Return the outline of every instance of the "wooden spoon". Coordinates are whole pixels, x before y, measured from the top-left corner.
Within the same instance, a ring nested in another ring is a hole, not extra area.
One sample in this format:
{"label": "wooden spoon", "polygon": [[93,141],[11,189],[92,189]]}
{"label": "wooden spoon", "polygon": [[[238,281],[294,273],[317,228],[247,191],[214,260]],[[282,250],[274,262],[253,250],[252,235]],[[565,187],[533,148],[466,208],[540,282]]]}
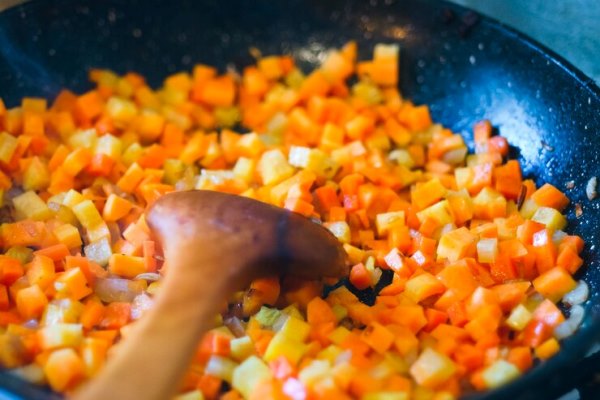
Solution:
{"label": "wooden spoon", "polygon": [[297,214],[249,198],[209,191],[192,191],[167,194],[158,200],[147,213],[147,221],[156,239],[162,247],[168,270],[153,308],[133,327],[131,335],[121,342],[118,350],[99,374],[73,396],[77,400],[132,399],[168,399],[174,392],[191,360],[201,335],[209,329],[219,307],[234,291],[247,287],[254,278],[276,274],[290,274],[306,278],[339,277],[347,274],[346,256],[337,239],[326,229]]}

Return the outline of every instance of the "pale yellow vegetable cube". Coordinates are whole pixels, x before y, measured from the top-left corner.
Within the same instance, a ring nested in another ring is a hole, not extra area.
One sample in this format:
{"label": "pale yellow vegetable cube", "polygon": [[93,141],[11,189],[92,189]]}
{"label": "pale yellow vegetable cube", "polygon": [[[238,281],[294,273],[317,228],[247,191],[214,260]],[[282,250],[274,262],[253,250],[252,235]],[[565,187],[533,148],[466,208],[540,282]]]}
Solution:
{"label": "pale yellow vegetable cube", "polygon": [[296,304],[290,304],[290,305],[286,307],[281,311],[285,314],[298,320],[303,321],[305,320],[304,317],[298,308]]}
{"label": "pale yellow vegetable cube", "polygon": [[346,328],[343,326],[337,326],[328,336],[329,340],[330,340],[335,344],[340,345],[347,337],[351,332]]}
{"label": "pale yellow vegetable cube", "polygon": [[235,338],[230,341],[230,350],[232,358],[233,358],[241,362],[255,353],[255,348],[251,338],[248,336],[242,336],[244,337]]}
{"label": "pale yellow vegetable cube", "polygon": [[397,223],[404,224],[405,220],[405,215],[404,211],[392,211],[394,212],[381,213],[376,215],[376,226],[378,235],[381,237],[387,234],[391,227]]}
{"label": "pale yellow vegetable cube", "polygon": [[497,238],[481,238],[477,244],[477,252],[478,262],[483,263],[494,263],[498,254],[498,242]]}
{"label": "pale yellow vegetable cube", "polygon": [[279,332],[280,333],[286,336],[293,341],[300,343],[304,342],[307,339],[311,329],[308,323],[299,319],[293,317],[289,317],[284,324]]}
{"label": "pale yellow vegetable cube", "polygon": [[42,325],[48,326],[60,323],[77,323],[84,309],[84,305],[79,301],[67,298],[63,299],[56,299],[50,302],[47,306],[42,317]]}
{"label": "pale yellow vegetable cube", "polygon": [[62,347],[75,347],[79,345],[83,339],[83,329],[81,324],[69,323],[58,323],[58,324],[46,326],[38,331],[38,335],[41,345],[44,350]]}
{"label": "pale yellow vegetable cube", "polygon": [[304,343],[299,342],[293,338],[291,338],[282,330],[271,339],[263,357],[264,360],[268,362],[272,361],[281,356],[285,356],[292,364],[297,364],[305,353],[306,353],[307,347]]}
{"label": "pale yellow vegetable cube", "polygon": [[312,387],[318,382],[331,376],[332,372],[331,364],[325,360],[313,360],[305,367],[298,373],[298,378],[302,383],[308,387]]}
{"label": "pale yellow vegetable cube", "polygon": [[27,191],[13,198],[13,205],[17,214],[17,217],[41,221],[47,220],[53,216],[53,213],[44,201],[33,191]]}
{"label": "pale yellow vegetable cube", "polygon": [[548,228],[554,230],[561,230],[567,225],[567,221],[565,217],[557,210],[553,208],[549,207],[539,207],[535,212],[531,219],[536,222],[542,223]]}
{"label": "pale yellow vegetable cube", "polygon": [[232,383],[233,374],[238,365],[237,363],[227,358],[219,356],[214,355],[210,357],[210,358],[205,367],[204,372],[208,374],[219,378],[229,383]]}
{"label": "pale yellow vegetable cube", "polygon": [[88,241],[91,243],[96,242],[102,239],[110,236],[110,232],[100,213],[91,200],[85,200],[71,208],[73,212],[81,224],[86,230]]}
{"label": "pale yellow vegetable cube", "polygon": [[34,157],[30,162],[23,173],[23,180],[22,185],[24,190],[35,190],[37,191],[45,189],[49,186],[50,182],[50,172],[45,162],[41,161],[38,157]]}
{"label": "pale yellow vegetable cube", "polygon": [[123,162],[126,166],[129,166],[138,160],[143,154],[144,150],[140,144],[136,142],[129,145],[123,153],[121,158]]}
{"label": "pale yellow vegetable cube", "polygon": [[509,316],[506,320],[506,324],[515,330],[520,331],[524,329],[531,320],[533,316],[531,312],[523,305],[519,304],[512,310]]}
{"label": "pale yellow vegetable cube", "polygon": [[17,147],[17,138],[13,136],[6,132],[2,132],[0,135],[0,161],[6,163],[10,162]]}
{"label": "pale yellow vegetable cube", "polygon": [[397,353],[393,352],[386,352],[384,355],[384,362],[397,373],[402,374],[408,373],[409,369],[409,365],[403,356]]}
{"label": "pale yellow vegetable cube", "polygon": [[335,362],[337,358],[344,350],[338,346],[336,345],[329,345],[318,353],[316,356],[317,359],[325,360],[329,362],[332,366]]}
{"label": "pale yellow vegetable cube", "polygon": [[121,158],[122,150],[122,141],[118,138],[110,134],[106,134],[97,139],[95,147],[95,154],[104,154],[110,157],[115,160],[119,160]]}
{"label": "pale yellow vegetable cube", "polygon": [[350,242],[351,238],[351,231],[349,225],[344,221],[339,221],[335,222],[327,222],[322,225],[327,228],[339,241],[346,244]]}
{"label": "pale yellow vegetable cube", "polygon": [[523,203],[520,210],[520,213],[522,217],[527,219],[531,219],[539,207],[535,201],[531,199],[526,199]]}
{"label": "pale yellow vegetable cube", "polygon": [[233,169],[234,176],[237,178],[242,180],[247,183],[251,183],[254,179],[254,177],[256,166],[256,161],[245,157],[240,157],[237,161]]}
{"label": "pale yellow vegetable cube", "polygon": [[520,370],[514,365],[504,360],[501,359],[496,361],[485,369],[482,373],[482,378],[488,388],[495,388],[503,385],[519,377],[521,374]]}
{"label": "pale yellow vegetable cube", "polygon": [[456,371],[456,367],[453,361],[446,356],[430,348],[426,348],[420,355],[410,368],[410,374],[418,384],[427,387],[434,387],[444,382],[452,376]]}
{"label": "pale yellow vegetable cube", "polygon": [[234,370],[232,380],[232,387],[241,393],[245,398],[249,398],[252,393],[260,383],[273,377],[270,369],[261,359],[255,356],[250,356]]}
{"label": "pale yellow vegetable cube", "polygon": [[68,138],[68,143],[71,149],[84,148],[93,149],[96,143],[98,136],[96,131],[93,127],[92,129],[81,130],[76,132]]}
{"label": "pale yellow vegetable cube", "polygon": [[293,175],[295,171],[293,167],[288,162],[282,151],[278,149],[274,149],[263,153],[258,163],[257,169],[264,185],[273,185],[279,183]]}
{"label": "pale yellow vegetable cube", "polygon": [[137,114],[138,110],[136,105],[131,101],[118,97],[110,97],[106,104],[106,110],[107,114],[111,117],[118,126],[122,126],[126,123],[131,121]]}
{"label": "pale yellow vegetable cube", "polygon": [[77,191],[73,189],[70,189],[64,196],[61,204],[72,209],[74,206],[86,200],[86,198],[81,194]]}
{"label": "pale yellow vegetable cube", "polygon": [[447,200],[442,200],[419,212],[417,214],[418,219],[422,222],[427,218],[431,218],[437,221],[439,225],[444,225],[453,223],[453,219],[451,213],[448,202]]}

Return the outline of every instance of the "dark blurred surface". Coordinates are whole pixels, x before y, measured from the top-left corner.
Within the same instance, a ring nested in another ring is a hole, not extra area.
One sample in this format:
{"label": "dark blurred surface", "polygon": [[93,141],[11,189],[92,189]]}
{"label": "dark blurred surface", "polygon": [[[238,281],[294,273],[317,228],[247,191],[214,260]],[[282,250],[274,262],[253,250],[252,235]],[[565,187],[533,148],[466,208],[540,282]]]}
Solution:
{"label": "dark blurred surface", "polygon": [[507,24],[524,33],[543,44],[565,58],[598,83],[600,79],[600,0],[558,0],[554,1],[542,0],[449,0],[455,3],[471,8]]}

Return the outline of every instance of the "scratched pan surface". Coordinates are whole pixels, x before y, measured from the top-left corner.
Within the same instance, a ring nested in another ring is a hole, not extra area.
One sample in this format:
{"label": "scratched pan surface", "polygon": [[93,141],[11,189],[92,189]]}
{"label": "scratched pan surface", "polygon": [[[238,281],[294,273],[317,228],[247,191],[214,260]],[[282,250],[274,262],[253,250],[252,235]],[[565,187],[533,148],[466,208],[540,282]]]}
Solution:
{"label": "scratched pan surface", "polygon": [[[340,46],[351,38],[359,42],[363,57],[368,57],[374,44],[380,42],[401,44],[401,87],[403,94],[416,102],[429,104],[435,120],[464,135],[473,144],[470,129],[475,121],[488,117],[513,146],[513,155],[521,161],[526,176],[564,188],[566,182],[573,180],[576,186],[567,192],[572,201],[583,205],[584,215],[577,220],[572,205],[568,210],[569,230],[584,237],[587,244],[585,252],[586,268],[578,275],[590,284],[593,293],[587,305],[584,324],[577,334],[565,342],[559,355],[538,366],[518,381],[484,396],[493,398],[553,398],[584,375],[585,366],[577,362],[600,335],[600,277],[597,233],[600,227],[600,201],[590,203],[585,196],[585,184],[591,176],[600,175],[598,140],[600,129],[600,90],[589,79],[553,53],[497,22],[477,16],[460,7],[436,1],[328,1],[212,0],[208,1],[174,0],[161,2],[148,0],[108,0],[102,2],[68,0],[52,2],[36,1],[0,13],[0,95],[9,106],[15,106],[23,95],[53,97],[62,86],[81,91],[90,87],[85,72],[92,67],[107,67],[122,73],[132,70],[142,73],[155,86],[163,76],[201,62],[225,67],[229,61],[240,68],[252,61],[247,50],[252,45],[267,54],[291,53],[308,69],[321,58],[327,48]],[[1,373],[0,384],[7,391],[24,398],[48,398],[50,393]]]}

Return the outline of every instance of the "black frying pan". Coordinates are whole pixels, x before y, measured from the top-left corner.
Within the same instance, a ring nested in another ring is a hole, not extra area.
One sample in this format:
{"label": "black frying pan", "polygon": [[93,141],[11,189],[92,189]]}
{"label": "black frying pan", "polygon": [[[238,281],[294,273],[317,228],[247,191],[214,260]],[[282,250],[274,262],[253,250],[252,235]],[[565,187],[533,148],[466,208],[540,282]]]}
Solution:
{"label": "black frying pan", "polygon": [[[189,68],[199,61],[224,67],[229,61],[240,67],[252,62],[247,49],[253,45],[267,54],[289,53],[300,59],[302,67],[311,68],[328,47],[338,47],[351,39],[358,40],[363,57],[368,57],[375,42],[396,42],[401,44],[401,87],[403,94],[416,102],[430,104],[433,118],[470,139],[473,122],[487,117],[513,145],[513,154],[522,164],[525,175],[563,188],[567,181],[574,180],[575,188],[566,192],[573,202],[583,204],[584,215],[577,220],[572,205],[568,212],[570,231],[583,237],[587,244],[584,254],[587,266],[578,276],[588,282],[592,290],[583,325],[576,335],[565,341],[560,354],[535,368],[516,382],[486,394],[485,398],[554,398],[591,376],[587,373],[600,365],[598,358],[581,359],[600,335],[600,276],[597,232],[600,228],[600,199],[590,203],[585,196],[585,184],[590,177],[600,175],[598,140],[600,129],[600,90],[591,80],[555,54],[496,21],[478,16],[461,7],[437,1],[404,0],[355,1],[183,0],[120,0],[104,1],[65,0],[61,1],[35,1],[0,13],[0,95],[10,107],[16,105],[23,95],[53,97],[62,86],[82,91],[88,88],[87,70],[92,67],[107,67],[122,73],[131,70],[142,73],[155,86],[169,73]],[[29,398],[47,398],[52,394],[1,373],[0,385],[18,396]]]}

